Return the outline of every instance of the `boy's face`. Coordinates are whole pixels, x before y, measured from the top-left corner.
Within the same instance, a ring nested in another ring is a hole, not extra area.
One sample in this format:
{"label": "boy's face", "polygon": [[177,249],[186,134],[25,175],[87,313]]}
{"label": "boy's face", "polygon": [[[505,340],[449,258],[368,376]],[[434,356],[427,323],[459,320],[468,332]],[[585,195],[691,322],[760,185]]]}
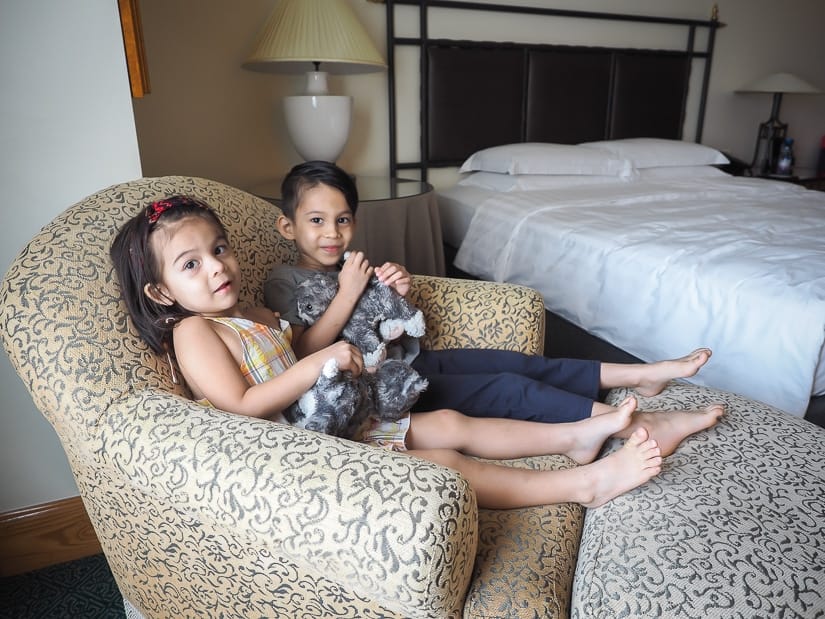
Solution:
{"label": "boy's face", "polygon": [[304,192],[297,207],[294,221],[282,216],[278,222],[279,230],[283,236],[295,242],[300,255],[298,266],[315,270],[330,271],[336,270],[339,262],[351,242],[355,226],[355,220],[343,194],[334,188],[321,184]]}

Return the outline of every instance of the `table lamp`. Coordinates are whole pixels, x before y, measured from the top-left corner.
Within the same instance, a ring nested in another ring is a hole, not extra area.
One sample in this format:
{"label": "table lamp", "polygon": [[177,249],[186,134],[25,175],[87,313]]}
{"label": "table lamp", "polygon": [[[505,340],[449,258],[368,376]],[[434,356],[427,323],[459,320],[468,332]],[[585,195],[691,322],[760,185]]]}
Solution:
{"label": "table lamp", "polygon": [[766,175],[774,172],[778,150],[787,135],[787,124],[779,121],[779,113],[783,93],[804,94],[815,94],[820,92],[817,88],[793,74],[787,73],[776,73],[751,81],[736,91],[746,93],[753,92],[773,94],[773,102],[770,118],[759,125],[753,160],[751,164],[751,172],[760,175]]}
{"label": "table lamp", "polygon": [[372,72],[386,68],[386,63],[350,7],[344,0],[280,0],[261,31],[255,49],[243,65],[247,69],[267,72],[284,73],[306,72],[307,81],[304,94],[284,97],[284,110],[287,129],[291,140],[297,151],[304,160],[322,160],[335,162],[345,147],[349,135],[352,111],[352,96],[330,95],[327,88],[327,72],[339,74]]}

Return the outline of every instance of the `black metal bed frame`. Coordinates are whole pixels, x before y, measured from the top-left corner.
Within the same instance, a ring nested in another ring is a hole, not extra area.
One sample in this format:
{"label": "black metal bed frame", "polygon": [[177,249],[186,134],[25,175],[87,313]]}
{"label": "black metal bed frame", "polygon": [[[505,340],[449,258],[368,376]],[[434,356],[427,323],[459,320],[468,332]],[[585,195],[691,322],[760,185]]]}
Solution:
{"label": "black metal bed frame", "polygon": [[[695,139],[696,143],[701,141],[716,29],[725,26],[718,19],[716,7],[710,20],[703,20],[628,14],[584,11],[448,0],[386,0],[389,120],[390,175],[395,176],[400,169],[418,170],[421,180],[427,180],[428,168],[456,165],[456,162],[432,161],[429,156],[430,150],[429,134],[430,122],[429,109],[428,50],[434,47],[450,45],[456,47],[482,44],[486,47],[506,48],[513,43],[497,43],[429,38],[429,9],[451,9],[498,13],[533,15],[679,26],[687,27],[687,37],[683,50],[675,50],[690,60],[705,59],[703,72]],[[398,141],[397,130],[395,56],[396,46],[414,46],[419,48],[420,76],[420,161],[399,162],[397,153]],[[419,37],[397,37],[395,33],[395,8],[401,4],[419,8]],[[699,28],[708,28],[706,45],[704,49],[696,49],[696,33]],[[537,45],[520,44],[520,46],[535,49],[584,49],[579,46]],[[616,51],[629,51],[638,52],[644,50],[609,48],[586,48]],[[681,116],[684,122],[684,103]],[[687,91],[688,72],[685,85]]]}

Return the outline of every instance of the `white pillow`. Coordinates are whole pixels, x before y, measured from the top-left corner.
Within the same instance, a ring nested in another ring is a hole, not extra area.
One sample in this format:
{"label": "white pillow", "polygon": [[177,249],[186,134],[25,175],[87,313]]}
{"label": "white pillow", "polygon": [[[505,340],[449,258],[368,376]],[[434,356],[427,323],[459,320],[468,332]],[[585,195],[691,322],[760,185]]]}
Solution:
{"label": "white pillow", "polygon": [[631,176],[633,173],[632,164],[626,159],[618,158],[600,150],[572,145],[545,143],[520,143],[493,147],[478,151],[469,157],[460,168],[460,172],[482,171],[509,174],[588,175]]}
{"label": "white pillow", "polygon": [[719,151],[711,147],[696,143],[677,140],[670,140],[658,138],[630,138],[626,139],[599,141],[582,143],[580,146],[612,154],[617,157],[629,159],[636,169],[656,167],[713,165],[730,163],[728,159]]}
{"label": "white pillow", "polygon": [[611,183],[621,183],[630,181],[632,177],[625,177],[601,175],[542,175],[538,174],[516,175],[488,172],[473,172],[460,180],[457,184],[463,186],[472,186],[501,192],[546,190],[561,189],[578,186]]}
{"label": "white pillow", "polygon": [[638,171],[640,179],[659,179],[663,180],[674,179],[703,178],[709,178],[731,176],[731,175],[711,165],[704,166],[700,165],[697,166],[678,166],[645,168]]}
{"label": "white pillow", "polygon": [[517,176],[502,173],[486,172],[481,171],[479,172],[471,172],[458,181],[457,185],[464,186],[470,186],[502,192],[507,192],[512,190],[516,183]]}

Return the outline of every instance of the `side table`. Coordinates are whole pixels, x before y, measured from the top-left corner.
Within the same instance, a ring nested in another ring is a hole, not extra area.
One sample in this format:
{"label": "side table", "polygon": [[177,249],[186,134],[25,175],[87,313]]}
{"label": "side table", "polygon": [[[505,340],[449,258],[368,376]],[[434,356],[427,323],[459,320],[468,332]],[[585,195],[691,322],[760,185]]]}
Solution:
{"label": "side table", "polygon": [[794,171],[795,173],[791,175],[763,175],[761,178],[786,182],[797,184],[812,190],[825,191],[825,177],[821,176],[817,176],[816,170],[809,168],[799,168]]}
{"label": "side table", "polygon": [[[388,261],[402,264],[411,274],[445,276],[445,264],[440,221],[436,197],[430,184],[419,180],[374,176],[356,176],[355,180],[359,195],[359,203],[356,215],[356,229],[350,249],[364,251],[371,264],[376,266]],[[246,190],[279,207],[281,198],[281,179],[273,179]]]}

